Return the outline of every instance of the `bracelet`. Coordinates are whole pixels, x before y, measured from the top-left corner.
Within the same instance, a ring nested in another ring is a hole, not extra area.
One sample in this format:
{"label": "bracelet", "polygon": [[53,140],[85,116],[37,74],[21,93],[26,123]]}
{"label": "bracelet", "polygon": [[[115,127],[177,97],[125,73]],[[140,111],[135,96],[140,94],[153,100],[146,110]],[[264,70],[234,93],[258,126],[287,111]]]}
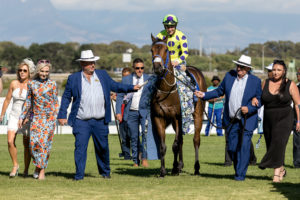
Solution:
{"label": "bracelet", "polygon": [[300,121],[297,121],[297,123],[300,123]]}

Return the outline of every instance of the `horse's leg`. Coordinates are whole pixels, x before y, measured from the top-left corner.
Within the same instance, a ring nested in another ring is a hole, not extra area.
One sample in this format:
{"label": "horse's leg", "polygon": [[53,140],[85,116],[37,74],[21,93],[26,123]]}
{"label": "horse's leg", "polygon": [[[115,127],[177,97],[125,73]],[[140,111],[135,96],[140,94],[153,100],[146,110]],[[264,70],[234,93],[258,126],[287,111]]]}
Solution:
{"label": "horse's leg", "polygon": [[194,144],[195,154],[194,174],[197,175],[201,174],[200,173],[199,171],[200,169],[199,156],[200,138],[200,133],[202,126],[203,114],[202,116],[203,110],[202,103],[204,102],[199,99],[196,105],[195,111],[194,114],[194,121],[195,131],[193,140]]}
{"label": "horse's leg", "polygon": [[156,127],[156,130],[159,136],[160,140],[160,146],[161,164],[160,173],[160,177],[164,177],[167,173],[165,167],[165,157],[167,146],[166,148],[165,139],[165,133],[166,123],[164,119],[156,117],[154,117],[154,123]]}
{"label": "horse's leg", "polygon": [[177,160],[180,149],[180,133],[179,124],[178,120],[175,119],[172,124],[173,128],[175,131],[175,137],[172,148],[174,157],[172,173],[174,175],[178,175],[180,171],[179,172],[178,162]]}
{"label": "horse's leg", "polygon": [[[181,173],[184,166],[183,157],[183,153],[182,149],[183,145],[183,135],[181,127],[180,130],[178,139],[180,140],[178,140],[179,146],[179,162],[178,167],[179,173]],[[181,125],[181,122],[180,123]]]}

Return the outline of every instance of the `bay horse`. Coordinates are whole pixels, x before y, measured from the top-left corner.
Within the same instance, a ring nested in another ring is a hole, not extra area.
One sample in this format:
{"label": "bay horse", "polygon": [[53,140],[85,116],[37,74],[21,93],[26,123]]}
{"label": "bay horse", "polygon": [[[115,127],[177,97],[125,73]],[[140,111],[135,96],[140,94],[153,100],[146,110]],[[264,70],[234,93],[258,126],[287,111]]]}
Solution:
{"label": "bay horse", "polygon": [[[172,173],[174,175],[178,175],[182,170],[184,166],[182,149],[183,141],[181,106],[174,73],[174,70],[172,66],[167,45],[167,38],[161,40],[154,38],[151,33],[152,41],[152,45],[151,50],[152,54],[153,70],[158,78],[156,85],[157,89],[151,100],[151,118],[160,142],[160,152],[161,160],[160,177],[164,177],[166,175],[165,162],[166,147],[165,138],[166,137],[165,130],[168,125],[172,124],[174,130],[176,135],[172,147],[174,157]],[[200,164],[199,161],[200,133],[202,126],[204,106],[205,102],[199,99],[195,105],[193,114],[195,131],[193,140],[195,153],[194,175],[199,175]],[[201,91],[206,91],[206,86],[204,76],[200,70],[188,65],[187,70],[194,75]],[[177,160],[179,156],[179,162]]]}

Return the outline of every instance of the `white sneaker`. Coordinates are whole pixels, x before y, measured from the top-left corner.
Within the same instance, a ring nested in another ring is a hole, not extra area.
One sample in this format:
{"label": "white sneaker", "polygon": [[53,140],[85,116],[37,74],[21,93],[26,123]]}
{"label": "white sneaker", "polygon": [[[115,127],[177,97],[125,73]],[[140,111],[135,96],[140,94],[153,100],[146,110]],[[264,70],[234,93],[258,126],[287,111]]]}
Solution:
{"label": "white sneaker", "polygon": [[39,173],[35,171],[33,174],[33,178],[38,179],[39,175]]}

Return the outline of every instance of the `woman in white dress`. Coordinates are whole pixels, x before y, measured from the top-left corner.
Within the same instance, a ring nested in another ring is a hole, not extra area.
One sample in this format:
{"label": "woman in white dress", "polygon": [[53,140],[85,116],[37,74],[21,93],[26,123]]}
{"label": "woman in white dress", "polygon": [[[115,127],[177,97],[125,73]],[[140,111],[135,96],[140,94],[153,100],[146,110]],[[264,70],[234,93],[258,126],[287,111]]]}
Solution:
{"label": "woman in white dress", "polygon": [[0,121],[2,121],[6,111],[10,103],[11,99],[13,99],[12,109],[9,115],[9,118],[7,130],[8,150],[10,154],[13,164],[13,168],[9,175],[12,178],[18,175],[19,171],[19,166],[17,158],[17,149],[15,144],[16,134],[19,133],[23,134],[24,154],[24,161],[25,165],[24,170],[24,177],[28,175],[28,170],[31,158],[29,146],[29,132],[28,126],[18,130],[18,120],[22,110],[23,105],[26,99],[27,93],[27,83],[30,77],[30,72],[31,74],[35,70],[35,66],[33,62],[30,58],[25,58],[22,62],[18,67],[17,74],[17,80],[13,80],[10,85],[5,101],[4,101],[0,117]]}

